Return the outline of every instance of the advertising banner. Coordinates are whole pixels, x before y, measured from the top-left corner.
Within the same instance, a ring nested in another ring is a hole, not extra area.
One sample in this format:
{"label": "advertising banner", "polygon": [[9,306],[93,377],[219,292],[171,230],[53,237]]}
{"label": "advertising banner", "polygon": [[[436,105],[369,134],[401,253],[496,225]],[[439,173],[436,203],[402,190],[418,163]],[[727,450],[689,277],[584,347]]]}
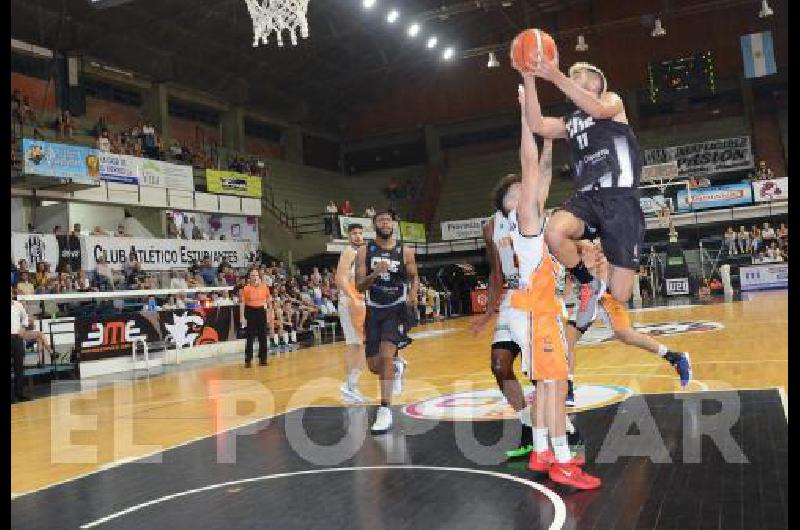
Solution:
{"label": "advertising banner", "polygon": [[[372,218],[359,217],[338,216],[340,227],[341,238],[347,239],[348,227],[352,224],[360,224],[363,228],[363,235],[365,240],[375,240],[376,235]],[[394,225],[394,234],[398,239],[401,235],[401,231],[399,223],[395,220]]]}
{"label": "advertising banner", "polygon": [[405,242],[418,243],[424,243],[427,241],[426,234],[426,228],[424,224],[420,223],[415,223],[403,221],[399,221],[400,228],[400,232],[402,236],[402,240]]}
{"label": "advertising banner", "polygon": [[20,259],[26,260],[31,270],[35,270],[36,263],[45,262],[54,265],[58,263],[60,255],[59,243],[54,234],[38,234],[16,233],[11,233],[11,256],[14,264],[18,264]]}
{"label": "advertising banner", "polygon": [[709,187],[705,188],[681,189],[677,191],[677,208],[679,212],[682,212],[712,208],[739,205],[748,205],[753,203],[752,188],[750,182],[743,182],[738,184],[722,185]]}
{"label": "advertising banner", "polygon": [[183,165],[173,164],[161,161],[145,159],[140,159],[142,171],[140,184],[145,186],[162,187],[192,191],[194,190],[193,169],[191,165]]}
{"label": "advertising banner", "polygon": [[251,262],[254,246],[249,242],[192,240],[170,239],[157,239],[87,236],[81,237],[83,270],[96,270],[98,257],[104,256],[112,270],[122,270],[129,261],[138,260],[142,270],[166,270],[177,269],[186,270],[195,261],[199,264],[203,259],[210,258],[213,266],[219,266],[224,257],[233,268],[247,267]]}
{"label": "advertising banner", "polygon": [[474,219],[446,221],[441,222],[442,241],[447,241],[474,238],[481,238],[483,235],[482,231],[483,227],[489,220],[489,218],[472,218]]}
{"label": "advertising banner", "polygon": [[644,150],[644,165],[661,164],[677,160],[679,175],[684,177],[693,176],[704,176],[713,174],[752,168],[754,166],[750,136],[740,136],[742,137],[729,138],[671,147]]}
{"label": "advertising banner", "polygon": [[83,146],[67,145],[27,139],[23,139],[23,146],[22,150],[24,159],[23,170],[25,174],[69,179],[75,182],[99,185],[100,173],[100,159],[98,150]]}
{"label": "advertising banner", "polygon": [[788,288],[788,275],[789,271],[788,264],[784,263],[782,264],[741,267],[740,274],[741,290],[744,291],[767,289]]}
{"label": "advertising banner", "polygon": [[788,177],[783,178],[758,181],[752,181],[754,202],[766,202],[776,200],[788,200]]}
{"label": "advertising banner", "polygon": [[238,306],[223,306],[198,309],[187,309],[131,312],[123,312],[113,315],[86,317],[78,317],[75,321],[75,346],[80,356],[81,362],[120,356],[130,355],[133,341],[143,337],[148,343],[164,341],[171,347],[177,344],[185,348],[236,340],[239,327],[239,317]]}
{"label": "advertising banner", "polygon": [[103,180],[120,183],[139,185],[142,173],[142,165],[143,159],[127,155],[119,155],[108,153],[100,153],[100,175]]}
{"label": "advertising banner", "polygon": [[249,175],[231,171],[212,170],[206,169],[206,177],[207,191],[210,193],[242,196],[256,198],[262,198],[261,177]]}

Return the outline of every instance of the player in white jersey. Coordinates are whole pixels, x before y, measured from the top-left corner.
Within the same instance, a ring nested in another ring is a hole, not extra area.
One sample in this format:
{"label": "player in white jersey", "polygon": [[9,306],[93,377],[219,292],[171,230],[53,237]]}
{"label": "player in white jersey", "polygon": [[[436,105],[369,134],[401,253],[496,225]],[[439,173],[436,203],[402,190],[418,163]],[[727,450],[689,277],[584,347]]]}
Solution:
{"label": "player in white jersey", "polygon": [[351,224],[348,228],[349,245],[341,253],[337,267],[335,279],[339,294],[338,314],[345,338],[346,350],[345,356],[346,378],[340,389],[345,401],[358,403],[367,401],[358,388],[358,380],[365,363],[364,341],[363,341],[366,310],[364,294],[357,290],[355,282],[355,260],[358,248],[364,245],[363,228],[360,224]]}
{"label": "player in white jersey", "polygon": [[[483,229],[490,269],[487,309],[485,314],[475,319],[472,324],[473,332],[477,335],[493,320],[499,307],[491,348],[491,368],[499,387],[507,401],[517,414],[522,425],[522,433],[519,446],[506,452],[508,458],[526,457],[533,449],[532,442],[531,410],[525,399],[522,388],[514,372],[514,361],[521,352],[521,348],[512,335],[512,323],[513,313],[510,302],[513,291],[519,287],[519,269],[512,242],[512,222],[508,214],[517,208],[519,197],[521,178],[518,174],[510,174],[500,180],[493,191],[492,200],[496,210]],[[552,140],[544,140],[539,163],[540,180],[543,191],[540,200],[543,208],[552,175]],[[569,421],[570,444],[577,445],[582,443],[574,427]],[[522,370],[526,374],[530,371],[524,356]],[[507,290],[503,292],[504,284],[507,284]]]}

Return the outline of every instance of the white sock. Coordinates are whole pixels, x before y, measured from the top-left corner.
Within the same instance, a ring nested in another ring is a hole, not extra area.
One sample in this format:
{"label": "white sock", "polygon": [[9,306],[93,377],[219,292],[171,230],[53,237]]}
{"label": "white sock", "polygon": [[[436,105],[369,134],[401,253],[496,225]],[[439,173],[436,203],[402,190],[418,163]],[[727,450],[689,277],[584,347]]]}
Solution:
{"label": "white sock", "polygon": [[347,384],[348,388],[353,389],[357,388],[358,382],[360,375],[360,369],[354,369],[350,371],[347,380]]}
{"label": "white sock", "polygon": [[662,344],[660,344],[658,350],[658,355],[663,357],[667,354],[669,350],[668,347]]}
{"label": "white sock", "polygon": [[518,416],[520,420],[523,425],[528,427],[532,427],[531,416],[531,408],[529,404],[525,408],[517,412]]}
{"label": "white sock", "polygon": [[278,346],[280,342],[278,334],[273,334],[273,341],[275,346]]}
{"label": "white sock", "polygon": [[567,436],[561,436],[559,437],[551,437],[551,441],[553,449],[554,454],[556,459],[559,463],[568,463],[571,459],[571,455],[567,441]]}
{"label": "white sock", "polygon": [[297,336],[296,331],[291,331],[290,336],[292,344],[297,342]]}
{"label": "white sock", "polygon": [[533,445],[534,451],[539,452],[544,451],[548,449],[548,430],[545,428],[540,429],[538,428],[533,428]]}
{"label": "white sock", "polygon": [[574,381],[574,375],[570,373],[569,375],[568,373],[568,381]]}
{"label": "white sock", "polygon": [[575,428],[570,419],[569,416],[566,416],[566,432],[570,434],[576,433],[575,432]]}
{"label": "white sock", "polygon": [[289,342],[289,334],[288,332],[284,332],[283,335],[283,340],[284,344],[288,344]]}

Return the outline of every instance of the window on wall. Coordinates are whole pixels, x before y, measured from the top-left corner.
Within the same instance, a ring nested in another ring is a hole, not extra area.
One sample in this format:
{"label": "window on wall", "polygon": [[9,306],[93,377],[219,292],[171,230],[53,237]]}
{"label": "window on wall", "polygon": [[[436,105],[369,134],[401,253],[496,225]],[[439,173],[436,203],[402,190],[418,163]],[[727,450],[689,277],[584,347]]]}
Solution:
{"label": "window on wall", "polygon": [[244,131],[246,136],[263,139],[276,143],[280,143],[282,134],[282,130],[278,127],[268,124],[247,119],[244,120]]}
{"label": "window on wall", "polygon": [[185,119],[191,121],[198,122],[213,126],[218,126],[220,122],[220,114],[217,110],[208,109],[173,100],[169,100],[168,105],[168,112],[169,116]]}
{"label": "window on wall", "polygon": [[86,77],[83,81],[85,93],[87,97],[92,97],[98,99],[122,104],[138,108],[142,106],[142,94],[138,91],[134,89],[120,87],[109,83],[105,81]]}

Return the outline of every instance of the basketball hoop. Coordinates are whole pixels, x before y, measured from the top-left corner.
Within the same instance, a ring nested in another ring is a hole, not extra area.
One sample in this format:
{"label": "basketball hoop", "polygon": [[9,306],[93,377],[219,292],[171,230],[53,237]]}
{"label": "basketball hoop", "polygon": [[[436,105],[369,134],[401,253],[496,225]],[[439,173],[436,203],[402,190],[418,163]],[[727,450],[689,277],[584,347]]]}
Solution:
{"label": "basketball hoop", "polygon": [[308,8],[309,0],[245,0],[252,19],[254,36],[253,47],[258,47],[260,42],[267,46],[270,34],[275,33],[278,47],[283,47],[283,32],[289,30],[291,43],[296,46],[298,41],[297,32],[298,28],[301,37],[305,39],[309,36],[308,22],[306,17]]}

